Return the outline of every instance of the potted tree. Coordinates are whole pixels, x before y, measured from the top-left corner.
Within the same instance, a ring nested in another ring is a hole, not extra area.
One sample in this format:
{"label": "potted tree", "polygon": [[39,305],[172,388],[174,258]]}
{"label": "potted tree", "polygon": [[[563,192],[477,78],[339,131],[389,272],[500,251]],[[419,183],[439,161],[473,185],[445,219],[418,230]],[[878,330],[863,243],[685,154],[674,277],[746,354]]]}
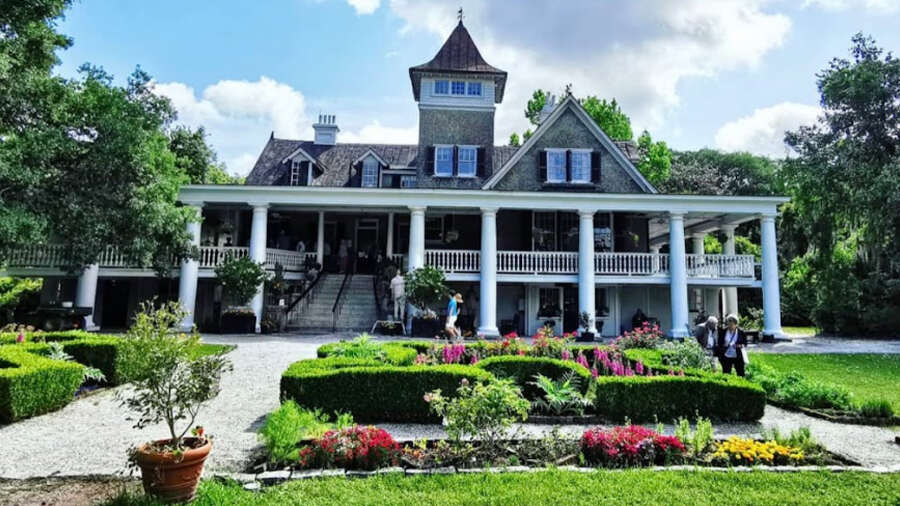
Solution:
{"label": "potted tree", "polygon": [[405,277],[405,291],[407,300],[418,312],[412,317],[411,334],[415,336],[422,336],[431,337],[438,334],[442,331],[442,326],[438,315],[433,308],[447,295],[448,290],[445,284],[445,275],[441,269],[431,266],[424,266],[407,273]]}
{"label": "potted tree", "polygon": [[232,255],[215,268],[217,278],[229,300],[233,305],[222,314],[220,328],[223,333],[254,333],[256,324],[256,318],[252,309],[247,306],[259,288],[268,278],[267,274],[261,265],[246,257],[237,258]]}
{"label": "potted tree", "polygon": [[579,342],[593,342],[595,337],[593,332],[591,332],[592,322],[593,319],[589,313],[584,311],[579,314],[579,326],[581,331],[576,339]]}
{"label": "potted tree", "polygon": [[171,302],[156,310],[150,303],[143,304],[119,350],[123,377],[132,383],[133,387],[118,394],[123,406],[138,414],[135,427],[140,429],[163,421],[168,430],[168,437],[144,443],[130,451],[130,461],[140,468],[145,492],[167,502],[188,501],[193,498],[206,459],[211,449],[211,440],[196,423],[202,405],[219,393],[221,374],[232,369],[229,361],[222,354],[208,355],[196,359],[193,354],[201,339],[195,329],[189,334],[171,332],[187,313],[176,303]]}

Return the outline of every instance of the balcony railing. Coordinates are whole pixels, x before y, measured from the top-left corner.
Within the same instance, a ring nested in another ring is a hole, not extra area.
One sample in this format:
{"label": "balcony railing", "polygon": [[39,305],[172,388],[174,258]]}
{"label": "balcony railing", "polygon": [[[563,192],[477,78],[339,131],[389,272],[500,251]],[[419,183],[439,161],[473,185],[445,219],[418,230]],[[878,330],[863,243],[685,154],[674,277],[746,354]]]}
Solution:
{"label": "balcony railing", "polygon": [[573,252],[520,251],[497,251],[497,272],[513,274],[561,274],[578,273],[578,254]]}
{"label": "balcony railing", "polygon": [[627,276],[638,275],[667,275],[669,263],[667,254],[643,253],[630,253],[626,252],[620,253],[605,252],[595,254],[594,262],[595,274],[600,275],[623,275]]}
{"label": "balcony railing", "polygon": [[429,250],[425,250],[425,265],[439,266],[446,273],[468,273],[479,272],[480,268],[480,251],[476,250],[454,250],[433,249]]}
{"label": "balcony railing", "polygon": [[709,255],[687,254],[686,261],[687,273],[689,277],[702,278],[755,278],[754,264],[755,260],[753,255]]}

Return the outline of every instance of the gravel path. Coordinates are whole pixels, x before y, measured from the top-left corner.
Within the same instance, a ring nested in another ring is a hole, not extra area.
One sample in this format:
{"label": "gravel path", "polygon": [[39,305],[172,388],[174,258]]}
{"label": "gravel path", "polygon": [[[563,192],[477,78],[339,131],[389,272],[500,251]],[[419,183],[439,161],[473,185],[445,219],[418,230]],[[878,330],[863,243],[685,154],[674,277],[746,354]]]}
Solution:
{"label": "gravel path", "polygon": [[[0,478],[22,478],[61,475],[113,474],[125,471],[125,451],[134,444],[156,437],[165,437],[166,431],[161,425],[140,431],[133,428],[114,395],[125,386],[100,392],[72,403],[59,411],[0,427]],[[310,337],[227,336],[205,336],[207,342],[237,344],[238,348],[229,354],[235,369],[223,378],[222,392],[202,411],[200,422],[215,439],[215,447],[207,463],[208,471],[240,472],[258,447],[256,432],[266,415],[278,406],[279,377],[290,363],[302,358],[312,358],[320,344],[348,336],[343,334]],[[808,425],[817,439],[829,449],[867,466],[900,466],[900,447],[892,442],[895,434],[890,429],[853,425],[837,424],[768,406],[761,424],[724,424],[715,426],[717,435],[758,435],[761,426],[776,426],[783,431]],[[432,425],[386,424],[382,426],[400,439],[445,437],[442,427]],[[522,430],[536,437],[550,430],[549,426],[523,425]],[[584,426],[563,426],[563,432],[579,436]]]}
{"label": "gravel path", "polygon": [[818,337],[792,337],[790,342],[784,341],[773,343],[765,343],[749,347],[752,352],[783,353],[803,353],[807,354],[826,353],[854,354],[863,353],[892,354],[900,354],[900,340],[887,340],[844,338]]}

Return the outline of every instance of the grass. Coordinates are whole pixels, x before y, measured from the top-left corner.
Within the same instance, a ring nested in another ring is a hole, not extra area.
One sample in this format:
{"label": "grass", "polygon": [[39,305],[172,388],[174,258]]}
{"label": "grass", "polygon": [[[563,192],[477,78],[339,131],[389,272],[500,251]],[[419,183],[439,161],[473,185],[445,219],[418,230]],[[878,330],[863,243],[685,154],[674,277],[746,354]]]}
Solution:
{"label": "grass", "polygon": [[195,359],[203,356],[228,353],[237,347],[234,345],[219,344],[207,343],[202,343],[195,348],[194,348],[191,354]]}
{"label": "grass", "polygon": [[[266,489],[260,493],[244,491],[240,486],[208,481],[202,482],[195,505],[269,505],[284,504],[325,505],[340,504],[344,506],[362,504],[396,505],[407,504],[475,505],[480,504],[502,505],[509,504],[549,505],[570,504],[594,505],[613,498],[618,504],[743,504],[813,504],[818,506],[844,504],[897,504],[900,499],[900,474],[836,473],[775,473],[769,472],[735,473],[676,471],[655,472],[646,470],[579,472],[551,470],[537,473],[467,474],[406,477],[394,475],[385,475],[362,479],[336,478],[296,481]],[[146,498],[124,495],[106,504],[118,506],[156,504]]]}
{"label": "grass", "polygon": [[817,330],[815,326],[783,326],[782,329],[785,334],[792,336],[804,337],[809,336],[813,336],[817,335]]}
{"label": "grass", "polygon": [[896,413],[900,413],[900,377],[900,354],[762,354],[756,353],[751,355],[751,360],[772,367],[781,372],[797,371],[810,379],[840,385],[850,390],[856,403],[884,399],[890,403]]}

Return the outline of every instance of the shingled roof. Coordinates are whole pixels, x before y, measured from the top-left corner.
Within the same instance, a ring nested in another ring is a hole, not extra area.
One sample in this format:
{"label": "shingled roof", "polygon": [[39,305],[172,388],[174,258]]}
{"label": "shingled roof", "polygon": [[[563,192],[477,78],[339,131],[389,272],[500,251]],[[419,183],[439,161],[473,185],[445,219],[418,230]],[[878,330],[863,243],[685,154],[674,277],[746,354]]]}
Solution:
{"label": "shingled roof", "polygon": [[421,77],[425,74],[462,73],[492,77],[496,84],[495,99],[497,103],[502,101],[507,76],[506,72],[490,65],[484,60],[461,19],[458,24],[433,59],[424,64],[412,67],[409,70],[415,100],[419,101]]}

